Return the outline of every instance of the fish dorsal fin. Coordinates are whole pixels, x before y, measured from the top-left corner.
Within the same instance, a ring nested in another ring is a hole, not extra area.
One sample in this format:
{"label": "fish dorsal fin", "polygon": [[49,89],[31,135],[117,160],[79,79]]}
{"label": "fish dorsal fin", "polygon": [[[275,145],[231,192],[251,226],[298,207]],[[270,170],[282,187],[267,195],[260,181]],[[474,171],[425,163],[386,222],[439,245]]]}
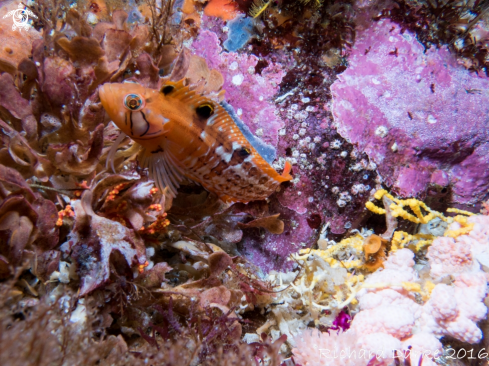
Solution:
{"label": "fish dorsal fin", "polygon": [[[160,88],[160,92],[166,96],[172,99],[178,100],[183,103],[193,104],[196,107],[201,104],[207,102],[211,103],[213,106],[219,104],[210,96],[205,96],[197,90],[195,89],[195,85],[187,85],[186,79],[183,79],[177,82],[165,81]],[[216,97],[220,97],[217,94]]]}
{"label": "fish dorsal fin", "polygon": [[152,153],[145,149],[141,152],[140,159],[141,157],[141,167],[148,168],[149,176],[155,183],[158,188],[163,192],[167,186],[171,197],[175,198],[177,194],[177,190],[180,186],[180,184],[183,179],[183,173],[176,163],[176,161],[169,151],[164,151],[156,153]]}
{"label": "fish dorsal fin", "polygon": [[[220,156],[227,162],[230,162],[224,157],[230,158],[235,150],[239,148],[244,149],[242,154],[255,155],[255,163],[259,165],[269,165],[266,161],[256,149],[254,145],[243,132],[236,122],[225,108],[220,103],[214,103],[214,114],[208,119],[205,131],[212,130],[221,137],[222,144],[226,154]],[[260,163],[256,160],[256,156],[262,159],[262,163]],[[220,149],[217,145],[215,148]]]}
{"label": "fish dorsal fin", "polygon": [[185,78],[175,82],[168,80],[164,81],[160,88],[160,92],[166,95],[168,95],[175,92],[186,88],[189,89],[189,87]]}

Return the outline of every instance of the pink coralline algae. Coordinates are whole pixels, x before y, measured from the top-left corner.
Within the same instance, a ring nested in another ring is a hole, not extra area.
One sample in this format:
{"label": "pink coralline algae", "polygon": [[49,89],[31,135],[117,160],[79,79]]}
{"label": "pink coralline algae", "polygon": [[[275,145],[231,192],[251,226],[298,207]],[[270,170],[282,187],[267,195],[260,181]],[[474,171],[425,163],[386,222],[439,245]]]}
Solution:
{"label": "pink coralline algae", "polygon": [[238,116],[250,129],[253,133],[261,138],[267,143],[276,147],[278,142],[278,131],[285,125],[276,115],[276,109],[271,99],[278,92],[278,87],[285,73],[280,64],[270,64],[258,74],[255,69],[258,63],[258,59],[255,55],[240,54],[233,52],[222,52],[217,35],[209,31],[202,31],[192,45],[196,55],[200,56],[206,59],[209,68],[218,70],[224,77],[224,83],[223,88],[226,92],[225,98],[227,102],[233,106]]}
{"label": "pink coralline algae", "polygon": [[274,199],[270,205],[270,212],[280,212],[280,218],[286,223],[284,232],[280,235],[276,235],[257,229],[248,230],[246,236],[238,246],[239,251],[250,260],[255,265],[268,272],[270,270],[290,270],[292,266],[293,262],[288,260],[290,254],[296,252],[305,246],[307,240],[311,235],[311,229],[306,220],[307,216],[299,214],[282,206]]}
{"label": "pink coralline algae", "polygon": [[333,98],[333,112],[339,133],[367,153],[378,166],[378,170],[387,185],[392,186],[400,196],[420,196],[437,191],[452,192],[452,201],[461,204],[472,204],[482,201],[489,189],[489,142],[487,128],[489,117],[489,79],[468,71],[458,64],[446,48],[425,50],[409,32],[402,33],[400,27],[387,20],[382,20],[366,29],[358,31],[358,38],[349,59],[349,67],[331,87]]}

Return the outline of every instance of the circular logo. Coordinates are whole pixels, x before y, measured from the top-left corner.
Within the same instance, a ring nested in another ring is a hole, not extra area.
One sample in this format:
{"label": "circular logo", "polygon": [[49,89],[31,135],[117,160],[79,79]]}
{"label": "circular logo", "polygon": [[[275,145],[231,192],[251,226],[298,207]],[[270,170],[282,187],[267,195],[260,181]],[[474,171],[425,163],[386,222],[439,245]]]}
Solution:
{"label": "circular logo", "polygon": [[28,30],[30,26],[28,22],[30,16],[37,18],[37,16],[30,10],[26,8],[21,4],[20,3],[18,9],[8,12],[3,18],[7,17],[12,16],[13,21],[12,30],[20,29],[18,30],[20,31],[23,29],[27,31]]}

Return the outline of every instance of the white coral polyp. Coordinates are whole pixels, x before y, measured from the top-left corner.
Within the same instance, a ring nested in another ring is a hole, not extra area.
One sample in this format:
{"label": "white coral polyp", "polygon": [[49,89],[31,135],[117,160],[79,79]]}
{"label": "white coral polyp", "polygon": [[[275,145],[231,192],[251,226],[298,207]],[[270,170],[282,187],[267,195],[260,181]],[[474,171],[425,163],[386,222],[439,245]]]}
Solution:
{"label": "white coral polyp", "polygon": [[397,307],[406,309],[413,313],[419,311],[420,307],[415,301],[405,294],[399,292],[391,289],[380,289],[382,290],[368,292],[364,294],[361,298],[360,308],[363,310],[372,309],[388,305],[392,305]]}
{"label": "white coral polyp", "polygon": [[454,301],[455,292],[452,286],[450,286],[443,284],[439,284],[433,289],[429,303],[431,305],[430,312],[430,316],[439,321],[453,321],[457,317],[459,312],[457,308],[457,303],[458,302]]}

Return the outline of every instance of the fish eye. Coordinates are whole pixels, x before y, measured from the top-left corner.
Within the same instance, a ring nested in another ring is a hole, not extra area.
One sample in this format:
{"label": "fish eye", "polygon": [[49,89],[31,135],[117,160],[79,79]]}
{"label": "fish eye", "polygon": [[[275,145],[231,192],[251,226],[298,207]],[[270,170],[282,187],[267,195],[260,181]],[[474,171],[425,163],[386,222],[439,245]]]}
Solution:
{"label": "fish eye", "polygon": [[212,104],[208,103],[205,103],[197,107],[196,111],[199,116],[206,119],[210,117],[214,112],[214,108]]}
{"label": "fish eye", "polygon": [[161,91],[164,95],[168,95],[170,93],[175,89],[174,86],[168,85],[166,86],[164,86],[161,90]]}
{"label": "fish eye", "polygon": [[124,104],[129,110],[134,111],[141,110],[144,105],[143,100],[140,95],[134,94],[129,94],[125,97],[124,102]]}

